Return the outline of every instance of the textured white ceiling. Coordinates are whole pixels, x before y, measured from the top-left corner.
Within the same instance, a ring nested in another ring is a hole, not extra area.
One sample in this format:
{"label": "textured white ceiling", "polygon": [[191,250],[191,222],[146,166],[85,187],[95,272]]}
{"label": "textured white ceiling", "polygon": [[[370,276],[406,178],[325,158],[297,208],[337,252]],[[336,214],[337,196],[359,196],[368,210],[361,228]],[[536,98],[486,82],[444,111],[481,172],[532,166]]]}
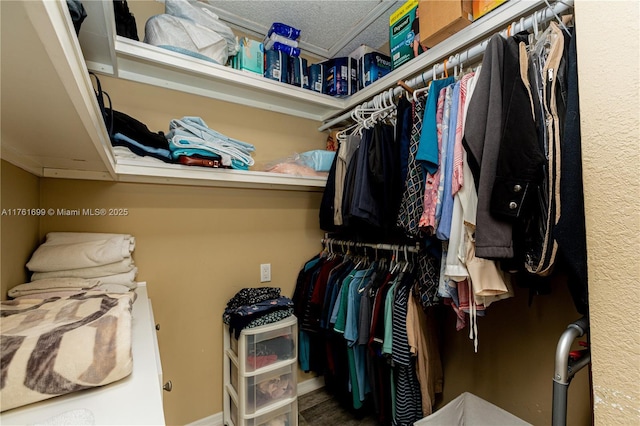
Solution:
{"label": "textured white ceiling", "polygon": [[249,33],[264,36],[273,22],[281,22],[297,28],[301,30],[300,47],[304,52],[324,58],[346,56],[362,44],[378,49],[388,43],[389,15],[404,4],[404,1],[390,0],[207,0],[216,10],[222,20],[228,22],[231,26]]}

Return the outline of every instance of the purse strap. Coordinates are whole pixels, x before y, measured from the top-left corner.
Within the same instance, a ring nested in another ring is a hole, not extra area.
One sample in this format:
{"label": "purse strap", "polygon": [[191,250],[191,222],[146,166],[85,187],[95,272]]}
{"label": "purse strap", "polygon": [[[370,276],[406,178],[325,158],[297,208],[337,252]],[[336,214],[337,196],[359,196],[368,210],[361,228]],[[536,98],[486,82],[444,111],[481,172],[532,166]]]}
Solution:
{"label": "purse strap", "polygon": [[[94,92],[108,133],[110,140],[113,135],[113,123],[114,119],[111,99],[108,93],[102,90],[101,82],[96,74],[92,72],[89,72],[90,77],[94,77],[95,83]],[[106,105],[104,100],[105,96],[108,101],[108,108]],[[93,86],[93,80],[92,83]]]}

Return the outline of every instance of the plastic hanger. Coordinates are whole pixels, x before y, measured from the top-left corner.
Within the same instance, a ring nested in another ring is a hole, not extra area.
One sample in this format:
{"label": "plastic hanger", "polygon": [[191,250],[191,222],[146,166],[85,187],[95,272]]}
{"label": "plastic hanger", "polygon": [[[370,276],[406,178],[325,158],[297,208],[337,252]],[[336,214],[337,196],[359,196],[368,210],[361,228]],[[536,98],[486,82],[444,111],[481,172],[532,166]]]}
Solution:
{"label": "plastic hanger", "polygon": [[[367,284],[368,286],[369,280],[367,279],[362,279],[360,283],[358,284],[357,291],[359,294],[363,293],[366,288]],[[371,262],[371,263],[368,267],[366,273],[365,271],[365,276],[369,274],[375,267],[377,265],[376,262]],[[368,260],[368,257],[365,258]]]}
{"label": "plastic hanger", "polygon": [[548,0],[544,0],[548,8],[552,12],[561,28],[571,37],[571,35],[568,29],[562,20],[559,16],[551,6]]}
{"label": "plastic hanger", "polygon": [[403,266],[402,272],[405,273],[407,270],[409,264],[408,251],[406,244],[403,248],[404,252],[404,258],[405,262]]}
{"label": "plastic hanger", "polygon": [[364,122],[366,118],[365,114],[369,114],[376,109],[368,108],[366,102],[361,105],[357,106],[352,112],[352,119],[358,124],[354,130],[354,134],[361,135],[362,131],[365,127]]}
{"label": "plastic hanger", "polygon": [[397,259],[396,248],[392,249],[392,254],[390,262],[390,269],[389,273],[392,274],[394,274],[398,267],[398,261]]}
{"label": "plastic hanger", "polygon": [[363,117],[362,125],[366,129],[372,128],[375,123],[375,114],[379,111],[381,102],[381,94],[377,94],[372,100],[373,106],[374,107],[370,109],[370,113],[368,117]]}
{"label": "plastic hanger", "polygon": [[454,76],[455,80],[458,80],[459,76],[459,72],[460,54],[458,53],[455,54],[457,55],[452,56],[454,64]]}
{"label": "plastic hanger", "polygon": [[[429,91],[430,83],[419,89],[415,89],[412,95],[412,96],[414,103],[417,103],[417,95],[424,92],[428,92]],[[424,78],[424,73],[423,75],[423,80]]]}
{"label": "plastic hanger", "polygon": [[[464,66],[462,58],[460,54],[458,54],[459,59],[458,59],[461,76],[465,73],[464,68]],[[468,50],[467,52],[467,59],[468,57]]]}
{"label": "plastic hanger", "polygon": [[[394,89],[392,86],[387,92],[383,92],[381,99],[381,108],[375,113],[375,117],[376,121],[379,121],[387,119],[392,119],[394,113],[396,109],[396,105],[393,101],[393,95]],[[385,97],[384,95],[388,95]]]}
{"label": "plastic hanger", "polygon": [[387,91],[381,93],[375,97],[373,101],[375,110],[365,121],[365,127],[370,128],[375,125],[379,121],[389,117],[390,113],[397,107],[393,102],[393,92],[394,88],[392,86],[387,93]]}
{"label": "plastic hanger", "polygon": [[536,11],[532,16],[533,18],[533,29],[534,41],[540,40],[539,39],[540,35],[539,33],[539,29],[538,12],[540,11]]}

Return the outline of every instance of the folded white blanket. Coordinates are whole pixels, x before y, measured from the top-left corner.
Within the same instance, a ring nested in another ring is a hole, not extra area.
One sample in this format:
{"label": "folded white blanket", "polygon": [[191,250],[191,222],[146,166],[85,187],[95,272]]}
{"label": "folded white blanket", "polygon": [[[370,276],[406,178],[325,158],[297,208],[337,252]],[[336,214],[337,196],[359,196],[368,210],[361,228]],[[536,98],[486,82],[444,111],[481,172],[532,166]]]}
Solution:
{"label": "folded white blanket", "polygon": [[60,270],[48,272],[33,272],[31,279],[33,281],[42,279],[75,277],[80,278],[91,278],[104,277],[110,275],[120,274],[132,271],[135,268],[133,259],[129,257],[117,262],[93,267],[65,270]]}
{"label": "folded white blanket", "polygon": [[104,233],[76,232],[49,232],[46,236],[46,243],[51,244],[63,244],[102,240],[117,237],[122,237],[129,241],[131,245],[130,251],[133,251],[135,247],[135,239],[132,235],[128,234]]}
{"label": "folded white blanket", "polygon": [[40,280],[18,285],[12,288],[8,292],[8,296],[13,298],[47,292],[63,291],[80,290],[89,290],[99,285],[100,281],[96,279],[86,280],[88,279],[74,278],[51,278],[53,279]]}
{"label": "folded white blanket", "polygon": [[136,288],[136,284],[135,279],[138,270],[136,266],[130,271],[125,273],[96,277],[94,278],[100,281],[100,284],[117,284],[126,286],[130,288]]}
{"label": "folded white blanket", "polygon": [[119,262],[130,257],[135,245],[135,240],[130,235],[118,234],[66,233],[49,233],[45,242],[36,249],[26,266],[31,272],[46,272],[94,267]]}

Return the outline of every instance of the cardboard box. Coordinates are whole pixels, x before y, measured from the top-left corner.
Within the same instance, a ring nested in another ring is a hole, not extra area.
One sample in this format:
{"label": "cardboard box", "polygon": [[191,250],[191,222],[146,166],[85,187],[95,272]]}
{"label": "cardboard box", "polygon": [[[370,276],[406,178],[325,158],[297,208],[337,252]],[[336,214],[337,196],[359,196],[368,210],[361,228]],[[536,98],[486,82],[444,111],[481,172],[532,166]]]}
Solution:
{"label": "cardboard box", "polygon": [[427,48],[431,48],[454,34],[473,22],[473,4],[472,0],[453,0],[449,1],[433,0],[419,0],[419,6],[421,19],[419,23],[420,31],[419,35],[421,45]]}
{"label": "cardboard box", "polygon": [[473,13],[473,18],[474,20],[487,13],[494,9],[500,5],[506,2],[508,0],[473,0],[473,7],[472,5]]}
{"label": "cardboard box", "polygon": [[419,39],[416,35],[419,31],[418,6],[419,0],[408,0],[404,5],[390,15],[390,53],[392,64],[392,70],[421,54],[423,50],[419,43]]}
{"label": "cardboard box", "polygon": [[237,55],[238,69],[264,75],[264,68],[263,45],[262,43],[245,37],[242,37],[239,41],[240,50]]}

